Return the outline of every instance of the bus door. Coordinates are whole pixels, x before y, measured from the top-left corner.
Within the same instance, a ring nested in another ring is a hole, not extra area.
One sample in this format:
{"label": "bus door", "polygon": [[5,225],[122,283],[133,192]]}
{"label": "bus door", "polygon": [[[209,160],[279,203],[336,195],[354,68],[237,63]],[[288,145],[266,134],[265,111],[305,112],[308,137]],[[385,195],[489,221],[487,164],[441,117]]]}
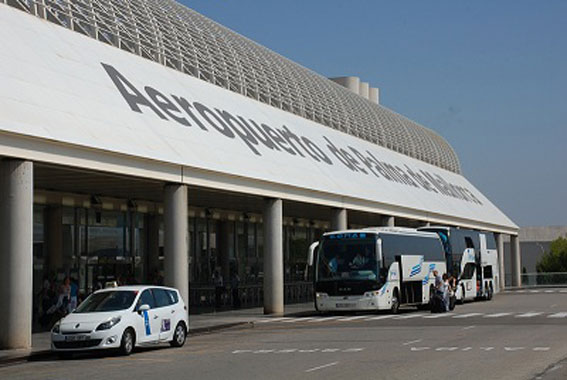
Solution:
{"label": "bus door", "polygon": [[423,303],[423,292],[422,283],[425,277],[428,273],[427,269],[424,264],[424,257],[420,255],[398,255],[396,258],[400,268],[401,303],[408,304]]}

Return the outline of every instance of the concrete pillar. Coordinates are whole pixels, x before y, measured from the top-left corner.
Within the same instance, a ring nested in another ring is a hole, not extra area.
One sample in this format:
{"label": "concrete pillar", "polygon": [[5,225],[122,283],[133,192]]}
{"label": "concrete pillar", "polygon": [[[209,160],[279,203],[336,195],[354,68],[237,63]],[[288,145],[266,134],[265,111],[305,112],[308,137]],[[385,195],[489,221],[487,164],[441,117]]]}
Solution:
{"label": "concrete pillar", "polygon": [[273,314],[282,315],[284,312],[284,283],[283,248],[283,220],[282,199],[265,199],[263,216],[264,238],[264,314]]}
{"label": "concrete pillar", "polygon": [[49,274],[57,274],[65,271],[63,259],[63,230],[62,207],[58,205],[53,205],[46,208],[45,219],[46,232],[45,236],[46,240],[46,245],[48,256],[48,264]]}
{"label": "concrete pillar", "polygon": [[174,184],[165,185],[164,215],[164,284],[178,289],[186,305],[189,305],[188,248],[188,193],[186,185]]}
{"label": "concrete pillar", "polygon": [[520,244],[518,235],[511,235],[510,238],[511,257],[512,279],[512,287],[521,287],[521,265]]}
{"label": "concrete pillar", "polygon": [[160,268],[159,255],[159,218],[157,214],[149,214],[146,216],[147,224],[147,257],[148,269],[147,267],[148,278],[156,281],[156,276],[159,272]]}
{"label": "concrete pillar", "polygon": [[393,216],[383,216],[382,219],[382,225],[388,227],[394,227],[395,225],[395,217]]}
{"label": "concrete pillar", "polygon": [[495,237],[498,254],[498,258],[499,272],[498,274],[499,278],[499,289],[502,291],[505,287],[505,273],[504,250],[504,239],[503,235],[499,233],[495,233],[494,236]]}
{"label": "concrete pillar", "polygon": [[0,349],[30,348],[32,343],[31,337],[32,319],[33,283],[33,163],[29,161],[6,159],[0,161],[0,327]]}
{"label": "concrete pillar", "polygon": [[369,99],[369,83],[367,82],[360,82],[359,87],[359,95],[364,98],[367,99]]}
{"label": "concrete pillar", "polygon": [[349,76],[345,77],[329,78],[334,82],[335,82],[348,89],[352,92],[359,95],[360,79],[357,77],[352,76]]}
{"label": "concrete pillar", "polygon": [[348,228],[348,219],[347,210],[343,208],[333,208],[332,210],[331,223],[331,230],[334,231],[343,230],[347,230]]}
{"label": "concrete pillar", "polygon": [[369,87],[369,97],[368,97],[371,102],[378,104],[380,104],[380,93],[378,88],[371,87],[370,89]]}

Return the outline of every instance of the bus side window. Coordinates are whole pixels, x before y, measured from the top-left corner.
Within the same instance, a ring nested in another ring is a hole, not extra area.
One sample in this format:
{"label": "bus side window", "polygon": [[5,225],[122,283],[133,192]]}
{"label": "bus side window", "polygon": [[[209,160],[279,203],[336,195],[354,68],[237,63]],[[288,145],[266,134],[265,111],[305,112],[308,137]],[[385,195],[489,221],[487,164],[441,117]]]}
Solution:
{"label": "bus side window", "polygon": [[466,248],[470,248],[475,249],[474,244],[471,238],[469,237],[465,237],[465,240]]}
{"label": "bus side window", "polygon": [[492,266],[488,266],[484,267],[484,278],[485,278],[489,279],[493,277],[493,275]]}
{"label": "bus side window", "polygon": [[462,280],[467,280],[472,279],[473,276],[475,271],[476,265],[473,263],[468,263],[466,264],[461,277]]}

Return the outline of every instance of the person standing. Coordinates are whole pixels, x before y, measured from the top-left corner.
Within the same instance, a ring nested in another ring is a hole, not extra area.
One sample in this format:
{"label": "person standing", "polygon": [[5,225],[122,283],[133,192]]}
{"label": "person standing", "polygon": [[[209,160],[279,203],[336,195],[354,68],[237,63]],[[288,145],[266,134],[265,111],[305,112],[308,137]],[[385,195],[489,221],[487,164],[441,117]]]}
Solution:
{"label": "person standing", "polygon": [[215,269],[212,279],[213,279],[213,283],[215,287],[215,308],[219,309],[221,306],[221,301],[224,285],[223,277],[218,269]]}

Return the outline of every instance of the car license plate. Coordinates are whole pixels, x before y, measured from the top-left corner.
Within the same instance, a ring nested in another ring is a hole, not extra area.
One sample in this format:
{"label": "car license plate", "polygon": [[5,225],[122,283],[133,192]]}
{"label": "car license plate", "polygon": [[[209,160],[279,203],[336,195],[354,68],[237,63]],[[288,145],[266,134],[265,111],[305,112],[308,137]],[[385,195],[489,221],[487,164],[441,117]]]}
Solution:
{"label": "car license plate", "polygon": [[337,303],[336,306],[338,308],[350,308],[355,306],[355,304],[353,303]]}
{"label": "car license plate", "polygon": [[65,336],[65,341],[68,342],[85,341],[90,339],[90,336],[88,335],[67,335],[69,336]]}

